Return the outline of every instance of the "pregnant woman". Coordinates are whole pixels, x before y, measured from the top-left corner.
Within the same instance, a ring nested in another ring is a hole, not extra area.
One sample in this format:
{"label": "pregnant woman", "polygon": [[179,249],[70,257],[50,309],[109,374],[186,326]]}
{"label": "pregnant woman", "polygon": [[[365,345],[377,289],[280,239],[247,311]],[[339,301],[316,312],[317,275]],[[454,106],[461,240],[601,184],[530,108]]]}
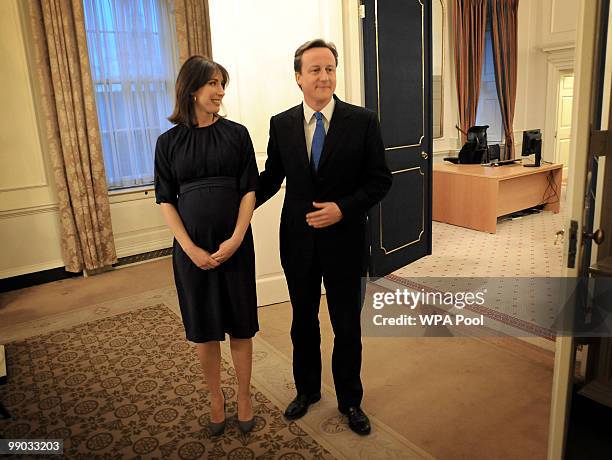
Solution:
{"label": "pregnant woman", "polygon": [[253,242],[250,223],[254,207],[258,174],[252,142],[246,127],[218,115],[228,80],[228,73],[224,67],[201,56],[191,56],[182,66],[177,77],[175,110],[169,119],[175,126],[158,137],[155,155],[155,194],[165,220],[174,235],[173,260],[174,276],[187,340],[195,343],[197,352],[210,393],[211,411],[209,426],[212,435],[221,435],[225,427],[225,398],[220,385],[220,342],[229,334],[232,356],[238,380],[237,415],[240,431],[247,432],[252,429],[254,422],[250,391],[252,359],[252,338],[258,330]]}

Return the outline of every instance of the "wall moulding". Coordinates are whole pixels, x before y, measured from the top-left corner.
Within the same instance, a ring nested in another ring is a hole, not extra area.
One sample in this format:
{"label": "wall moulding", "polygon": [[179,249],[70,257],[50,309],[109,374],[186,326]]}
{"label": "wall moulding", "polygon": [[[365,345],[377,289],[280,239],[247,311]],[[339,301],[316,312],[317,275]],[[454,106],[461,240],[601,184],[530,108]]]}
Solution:
{"label": "wall moulding", "polygon": [[540,48],[546,54],[548,62],[555,63],[561,63],[569,61],[574,62],[575,60],[575,43],[566,43]]}
{"label": "wall moulding", "polygon": [[53,204],[49,204],[9,210],[4,211],[0,211],[0,219],[8,219],[36,214],[46,213],[51,212],[59,212],[59,207],[57,203]]}
{"label": "wall moulding", "polygon": [[145,200],[155,200],[155,194],[153,186],[150,186],[145,186],[136,188],[132,188],[119,190],[113,190],[109,191],[109,201],[111,206],[117,203],[122,203],[134,201]]}
{"label": "wall moulding", "polygon": [[46,187],[50,186],[45,176],[45,178],[39,182],[34,182],[16,186],[0,187],[0,192],[10,192],[37,188]]}

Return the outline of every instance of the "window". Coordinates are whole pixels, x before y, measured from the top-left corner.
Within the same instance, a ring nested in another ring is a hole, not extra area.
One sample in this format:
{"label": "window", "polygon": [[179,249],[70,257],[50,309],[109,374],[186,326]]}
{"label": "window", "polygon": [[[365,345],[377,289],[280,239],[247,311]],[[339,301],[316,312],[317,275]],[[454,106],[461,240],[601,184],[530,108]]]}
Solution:
{"label": "window", "polygon": [[174,82],[178,67],[177,49],[173,19],[168,0],[84,0],[84,8],[89,57],[96,100],[108,187],[113,189],[153,184],[154,150],[157,137],[172,126],[166,118],[172,112],[174,100]]}
{"label": "window", "polygon": [[504,143],[505,137],[496,84],[492,43],[491,23],[489,17],[487,21],[487,25],[485,37],[485,54],[483,64],[482,74],[477,114],[476,125],[489,125],[487,132],[487,139],[489,144]]}

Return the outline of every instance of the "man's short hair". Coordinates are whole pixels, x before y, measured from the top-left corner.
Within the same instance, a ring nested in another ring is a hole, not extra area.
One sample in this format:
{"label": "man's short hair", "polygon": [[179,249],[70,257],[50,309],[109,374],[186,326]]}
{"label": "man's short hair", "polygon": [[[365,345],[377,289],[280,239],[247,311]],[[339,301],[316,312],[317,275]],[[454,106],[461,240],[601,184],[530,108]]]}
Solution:
{"label": "man's short hair", "polygon": [[299,47],[296,51],[294,57],[294,71],[300,74],[302,65],[302,56],[306,50],[314,48],[326,48],[330,50],[335,58],[335,63],[337,67],[338,63],[338,53],[335,44],[331,42],[328,42],[320,38],[318,38],[306,42]]}

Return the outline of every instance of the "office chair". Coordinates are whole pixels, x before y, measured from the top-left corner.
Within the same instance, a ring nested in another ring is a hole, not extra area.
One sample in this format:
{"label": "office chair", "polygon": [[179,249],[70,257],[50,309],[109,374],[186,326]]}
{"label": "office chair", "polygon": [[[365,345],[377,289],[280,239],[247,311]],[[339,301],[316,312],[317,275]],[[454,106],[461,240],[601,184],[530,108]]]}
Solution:
{"label": "office chair", "polygon": [[468,129],[467,133],[463,131],[462,132],[467,135],[467,141],[460,150],[458,157],[447,157],[443,160],[458,164],[476,164],[487,163],[489,160],[486,129],[487,130],[490,125],[484,125],[482,126],[473,126]]}

